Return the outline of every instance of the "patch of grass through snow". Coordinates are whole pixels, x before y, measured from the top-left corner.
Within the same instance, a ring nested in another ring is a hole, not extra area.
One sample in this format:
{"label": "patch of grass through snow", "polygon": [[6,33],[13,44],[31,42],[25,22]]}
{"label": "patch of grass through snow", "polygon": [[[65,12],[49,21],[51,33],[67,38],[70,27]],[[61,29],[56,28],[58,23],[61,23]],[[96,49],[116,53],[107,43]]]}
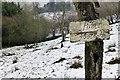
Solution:
{"label": "patch of grass through snow", "polygon": [[109,44],[108,49],[105,53],[110,52],[115,52],[116,51],[115,46],[116,48],[116,44],[114,43],[110,45]]}
{"label": "patch of grass through snow", "polygon": [[120,58],[113,58],[108,62],[106,63],[108,64],[120,64]]}
{"label": "patch of grass through snow", "polygon": [[79,59],[80,60],[84,58],[80,56],[76,56],[71,59]]}
{"label": "patch of grass through snow", "polygon": [[82,64],[79,62],[75,62],[69,67],[71,68],[78,69],[79,68],[83,68]]}

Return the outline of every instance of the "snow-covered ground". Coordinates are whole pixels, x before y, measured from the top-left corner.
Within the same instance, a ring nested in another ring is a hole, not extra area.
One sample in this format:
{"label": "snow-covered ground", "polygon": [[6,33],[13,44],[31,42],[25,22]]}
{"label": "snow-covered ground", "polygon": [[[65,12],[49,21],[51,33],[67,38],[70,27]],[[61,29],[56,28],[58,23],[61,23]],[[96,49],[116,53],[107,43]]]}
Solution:
{"label": "snow-covered ground", "polygon": [[[57,39],[49,41],[38,43],[38,47],[33,48],[29,49],[25,49],[24,46],[17,46],[0,50],[0,79],[3,78],[84,78],[85,76],[84,61],[85,43],[83,42],[70,43],[69,36],[68,34],[66,40],[63,44],[64,44],[64,47],[62,49],[60,43],[62,38],[61,37]],[[104,40],[104,48],[103,69],[102,73],[103,71],[102,77],[105,78],[116,78],[114,77],[118,75],[118,64],[114,64],[110,65],[105,63],[109,61],[113,58],[118,57],[118,28],[120,25],[120,24],[117,23],[110,26],[112,31],[110,32],[111,36],[110,35],[110,40]],[[83,68],[76,68],[78,69],[70,68],[70,66],[76,62],[81,63],[83,66]],[[110,45],[114,45],[116,46],[111,47],[117,51],[112,52],[108,52],[108,47],[112,46]],[[56,63],[54,63],[62,58],[64,58],[64,60],[60,62]],[[81,56],[81,58],[73,58],[77,56]],[[14,62],[15,61],[17,62]]]}

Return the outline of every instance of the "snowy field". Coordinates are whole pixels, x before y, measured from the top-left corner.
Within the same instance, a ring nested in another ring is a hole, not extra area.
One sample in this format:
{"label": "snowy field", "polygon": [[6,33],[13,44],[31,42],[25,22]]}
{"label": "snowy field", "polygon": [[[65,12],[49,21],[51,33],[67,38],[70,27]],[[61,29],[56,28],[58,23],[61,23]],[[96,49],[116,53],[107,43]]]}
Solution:
{"label": "snowy field", "polygon": [[[85,43],[83,42],[70,43],[69,36],[68,34],[66,37],[66,41],[62,44],[64,44],[64,47],[63,48],[59,48],[61,47],[60,43],[62,38],[61,37],[57,39],[49,41],[38,43],[38,46],[33,48],[27,49],[24,48],[24,46],[17,46],[0,50],[0,79],[3,78],[84,78],[85,76],[84,61]],[[103,69],[102,73],[103,71],[102,77],[105,78],[115,78],[115,76],[117,76],[119,71],[118,68],[118,64],[105,64],[113,58],[118,57],[118,28],[120,25],[120,24],[116,23],[116,24],[111,25],[110,40],[104,40],[104,48]],[[75,68],[71,68],[70,66],[76,62],[82,64],[83,67]],[[111,45],[112,47],[110,48],[115,50],[113,51],[108,51],[108,49]],[[79,59],[78,57],[79,55]],[[114,45],[116,46],[113,46]],[[60,60],[62,61],[59,61]]]}

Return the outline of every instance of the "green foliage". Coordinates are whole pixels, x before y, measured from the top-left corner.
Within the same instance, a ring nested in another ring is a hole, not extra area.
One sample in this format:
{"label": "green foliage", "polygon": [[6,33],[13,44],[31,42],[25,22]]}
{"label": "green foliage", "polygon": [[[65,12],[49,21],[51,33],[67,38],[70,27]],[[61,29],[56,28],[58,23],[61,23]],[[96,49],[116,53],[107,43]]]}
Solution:
{"label": "green foliage", "polygon": [[3,2],[2,5],[2,15],[5,16],[10,16],[10,17],[16,14],[17,14],[21,13],[22,9],[23,8],[20,8],[19,2],[18,5],[12,2]]}
{"label": "green foliage", "polygon": [[27,8],[24,8],[24,9],[21,14],[15,15],[11,17],[3,16],[2,19],[3,22],[2,27],[3,27],[2,30],[2,41],[3,41],[2,43],[3,47],[6,46],[21,45],[21,44],[34,43],[44,40],[49,33],[49,27],[51,23],[42,17],[40,17],[32,14],[34,13]]}

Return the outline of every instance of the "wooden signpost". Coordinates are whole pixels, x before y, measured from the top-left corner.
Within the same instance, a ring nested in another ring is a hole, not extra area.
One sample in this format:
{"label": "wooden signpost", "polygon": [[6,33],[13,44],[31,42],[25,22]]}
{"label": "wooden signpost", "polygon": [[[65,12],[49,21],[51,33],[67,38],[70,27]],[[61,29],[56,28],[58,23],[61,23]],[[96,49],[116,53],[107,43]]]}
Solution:
{"label": "wooden signpost", "polygon": [[83,41],[87,42],[85,44],[85,67],[86,80],[101,80],[102,65],[103,49],[104,48],[100,48],[101,44],[103,47],[103,42],[101,42],[101,40],[105,40],[110,38],[109,29],[110,31],[109,22],[105,19],[99,19],[90,21],[75,22],[71,22],[69,26],[70,32],[70,41],[73,42],[79,41]]}
{"label": "wooden signpost", "polygon": [[95,7],[99,7],[98,2],[90,2],[89,1],[89,0],[87,1],[89,2],[75,2],[74,3],[76,9],[79,17],[79,22],[71,22],[69,26],[70,30],[70,41],[72,42],[81,41],[85,41],[85,80],[101,80],[102,72],[103,53],[103,44],[104,46],[103,40],[105,39],[109,39],[110,36],[109,31],[109,24],[107,20],[103,19],[99,19],[99,14],[96,12],[94,4],[95,5],[97,3],[98,6]]}

